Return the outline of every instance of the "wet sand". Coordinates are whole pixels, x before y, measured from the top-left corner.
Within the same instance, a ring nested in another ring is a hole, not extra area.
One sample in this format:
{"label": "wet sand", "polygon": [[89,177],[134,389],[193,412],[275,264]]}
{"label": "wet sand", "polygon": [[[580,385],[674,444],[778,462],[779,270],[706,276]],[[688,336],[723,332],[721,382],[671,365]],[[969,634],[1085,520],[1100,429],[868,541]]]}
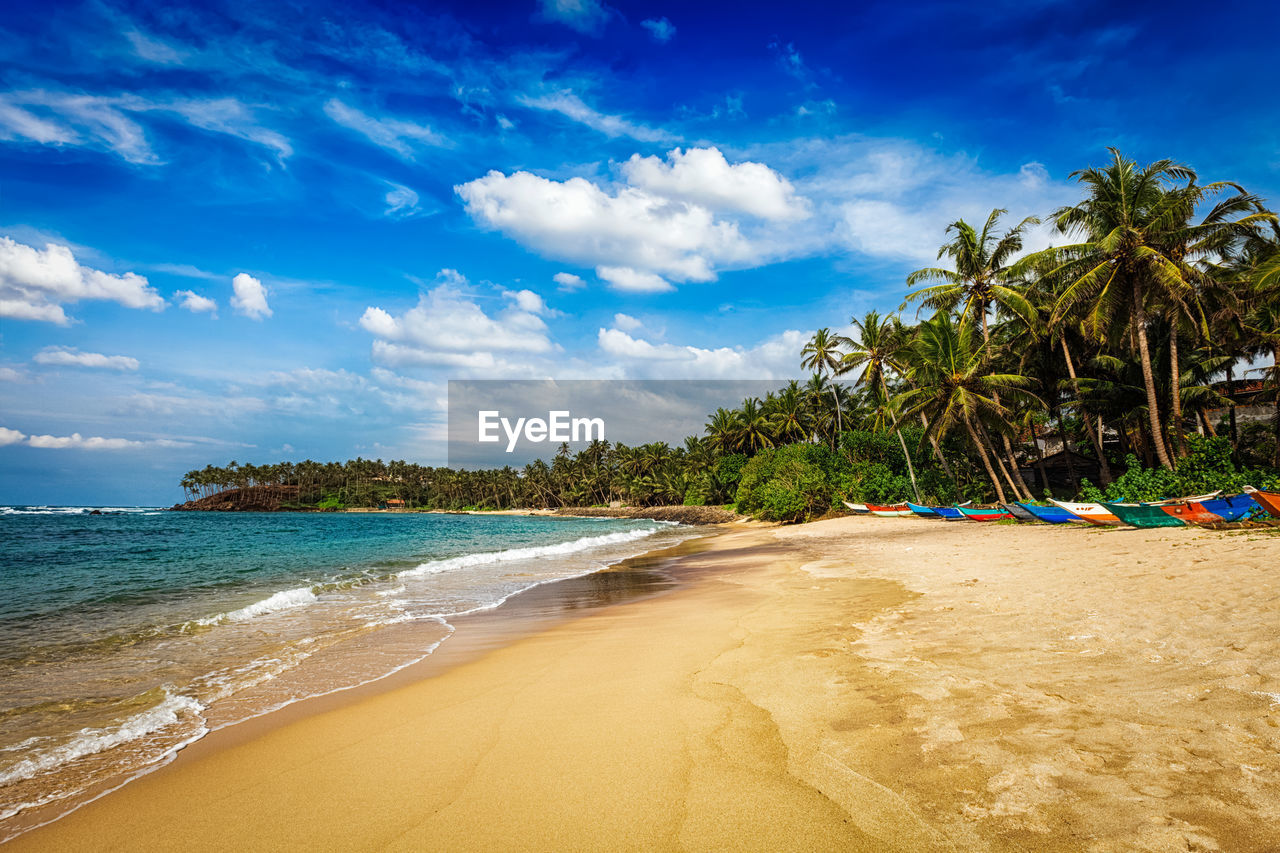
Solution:
{"label": "wet sand", "polygon": [[1280,538],[1266,532],[1074,529],[851,518],[795,527],[728,531],[672,569],[682,585],[662,594],[561,619],[510,641],[471,650],[452,666],[279,714],[209,738],[168,766],[12,843],[12,850],[202,849],[593,850],[1275,850],[1280,841]]}

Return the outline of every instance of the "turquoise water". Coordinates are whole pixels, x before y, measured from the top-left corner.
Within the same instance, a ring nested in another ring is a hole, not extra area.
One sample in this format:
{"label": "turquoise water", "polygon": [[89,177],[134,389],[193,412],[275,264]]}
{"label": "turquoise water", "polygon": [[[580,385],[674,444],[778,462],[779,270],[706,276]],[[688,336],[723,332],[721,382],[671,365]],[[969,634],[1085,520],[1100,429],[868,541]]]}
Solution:
{"label": "turquoise water", "polygon": [[429,654],[454,631],[451,617],[496,606],[513,594],[541,583],[585,573],[689,535],[687,530],[651,521],[424,514],[317,514],[173,513],[147,508],[106,508],[92,516],[88,508],[6,507],[0,512],[0,753],[0,821],[12,823],[31,806],[73,801],[91,787],[155,765],[207,732],[305,698],[380,678]]}

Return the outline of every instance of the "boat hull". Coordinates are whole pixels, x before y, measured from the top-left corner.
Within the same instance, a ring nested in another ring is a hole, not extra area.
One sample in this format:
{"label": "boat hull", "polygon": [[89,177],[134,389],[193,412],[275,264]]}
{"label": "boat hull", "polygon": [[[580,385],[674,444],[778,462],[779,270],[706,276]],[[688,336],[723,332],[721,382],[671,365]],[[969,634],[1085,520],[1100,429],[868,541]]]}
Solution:
{"label": "boat hull", "polygon": [[907,502],[907,506],[915,515],[924,518],[937,519],[941,516],[932,508]]}
{"label": "boat hull", "polygon": [[1020,503],[1016,504],[1040,521],[1053,524],[1074,523],[1083,523],[1084,519],[1058,506],[1041,507],[1033,504]]}
{"label": "boat hull", "polygon": [[1178,527],[1186,526],[1184,522],[1179,518],[1165,511],[1167,506],[1129,505],[1101,501],[1101,505],[1127,525],[1139,528]]}
{"label": "boat hull", "polygon": [[1100,504],[1092,503],[1062,502],[1050,499],[1051,503],[1085,521],[1098,526],[1117,526],[1123,523],[1120,519]]}
{"label": "boat hull", "polygon": [[967,519],[975,521],[996,521],[1010,519],[1014,518],[1013,514],[1004,509],[971,509],[956,507]]}
{"label": "boat hull", "polygon": [[1017,503],[1011,504],[1002,504],[1005,510],[1012,514],[1017,519],[1023,521],[1029,521],[1033,522],[1039,520],[1035,515],[1028,510]]}
{"label": "boat hull", "polygon": [[1225,521],[1234,522],[1250,516],[1257,512],[1263,512],[1259,504],[1248,494],[1241,494],[1222,498],[1202,501],[1200,502],[1206,510],[1219,516]]}
{"label": "boat hull", "polygon": [[1280,518],[1280,493],[1258,490],[1247,490],[1251,498],[1255,501],[1271,516],[1275,518]]}
{"label": "boat hull", "polygon": [[865,514],[869,513],[868,505],[862,504],[852,503],[845,501],[844,504],[847,508],[856,513]]}
{"label": "boat hull", "polygon": [[965,520],[965,517],[957,507],[932,507],[931,509],[944,520],[948,521]]}
{"label": "boat hull", "polygon": [[1223,521],[1223,517],[1208,510],[1202,503],[1195,501],[1188,501],[1184,504],[1178,504],[1161,506],[1160,509],[1184,523],[1202,525],[1219,523]]}

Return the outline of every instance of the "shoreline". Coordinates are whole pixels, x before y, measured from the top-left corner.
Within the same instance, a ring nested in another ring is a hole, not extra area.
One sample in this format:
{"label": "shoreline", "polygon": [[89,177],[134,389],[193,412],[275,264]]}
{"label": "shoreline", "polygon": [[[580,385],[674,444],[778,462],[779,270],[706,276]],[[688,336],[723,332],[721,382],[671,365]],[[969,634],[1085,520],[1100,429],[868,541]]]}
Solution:
{"label": "shoreline", "polygon": [[940,526],[894,520],[835,519],[796,527],[747,527],[718,531],[700,552],[677,557],[671,572],[682,584],[626,606],[592,609],[487,648],[439,672],[398,682],[309,713],[199,749],[63,819],[10,842],[18,849],[110,849],[121,845],[225,849],[336,846],[352,849],[606,849],[1059,850],[1274,849],[1280,838],[1280,595],[1272,567],[1280,562],[1280,538],[1253,532],[1060,530],[1046,527]]}
{"label": "shoreline", "polygon": [[385,674],[300,699],[205,733],[156,763],[112,777],[71,798],[24,810],[5,829],[18,831],[0,840],[2,846],[54,824],[84,807],[148,777],[203,755],[253,738],[307,716],[339,708],[386,691],[432,677],[510,643],[588,611],[661,594],[681,583],[665,571],[679,555],[695,553],[705,547],[702,543],[718,533],[712,526],[702,534],[626,557],[603,568],[535,584],[506,598],[500,604],[449,617],[450,631],[422,657]]}

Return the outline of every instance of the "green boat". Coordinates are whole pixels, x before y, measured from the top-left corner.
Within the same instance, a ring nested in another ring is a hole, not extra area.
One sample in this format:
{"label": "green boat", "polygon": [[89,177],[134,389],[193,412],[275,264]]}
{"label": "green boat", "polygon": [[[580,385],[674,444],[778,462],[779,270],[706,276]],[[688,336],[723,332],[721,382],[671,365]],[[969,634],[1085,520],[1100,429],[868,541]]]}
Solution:
{"label": "green boat", "polygon": [[1167,512],[1160,506],[1098,502],[1105,508],[1124,523],[1139,528],[1176,527],[1186,526],[1183,521]]}

